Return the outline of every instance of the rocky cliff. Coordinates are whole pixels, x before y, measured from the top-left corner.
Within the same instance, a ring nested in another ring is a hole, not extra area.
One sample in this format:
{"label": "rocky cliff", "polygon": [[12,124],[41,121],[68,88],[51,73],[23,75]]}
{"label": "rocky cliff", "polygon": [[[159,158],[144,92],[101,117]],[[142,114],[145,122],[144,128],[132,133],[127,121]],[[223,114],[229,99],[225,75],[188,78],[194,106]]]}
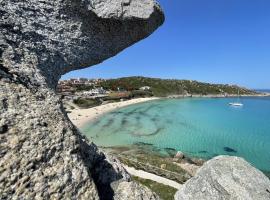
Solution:
{"label": "rocky cliff", "polygon": [[253,167],[242,158],[226,156],[218,156],[207,162],[199,170],[196,175],[196,176],[187,181],[180,190],[176,193],[175,198],[177,200],[233,200],[231,199],[240,200],[270,200],[270,180],[260,171]]}
{"label": "rocky cliff", "polygon": [[146,188],[130,181],[130,177],[117,160],[99,151],[96,146],[83,137],[69,120],[63,109],[61,101],[55,94],[55,89],[57,82],[61,75],[69,71],[93,65],[115,55],[123,49],[148,36],[159,26],[163,23],[164,17],[159,5],[153,0],[56,0],[52,1],[34,0],[19,1],[15,0],[2,0],[0,4],[0,100],[0,199],[124,199],[158,199],[158,197]]}

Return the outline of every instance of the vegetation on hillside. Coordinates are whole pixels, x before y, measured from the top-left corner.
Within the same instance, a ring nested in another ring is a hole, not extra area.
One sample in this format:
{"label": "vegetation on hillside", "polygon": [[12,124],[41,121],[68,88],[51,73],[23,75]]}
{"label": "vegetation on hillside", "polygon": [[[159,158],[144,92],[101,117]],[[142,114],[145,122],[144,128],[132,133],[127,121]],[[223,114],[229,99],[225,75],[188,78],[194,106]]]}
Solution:
{"label": "vegetation on hillside", "polygon": [[177,191],[176,189],[169,186],[164,185],[153,181],[152,180],[144,179],[134,176],[133,175],[132,179],[137,182],[142,184],[143,185],[147,187],[157,194],[161,199],[166,200],[173,200],[174,198],[174,196]]}
{"label": "vegetation on hillside", "polygon": [[145,91],[137,90],[133,90],[135,91],[119,92],[113,92],[108,95],[108,96],[103,98],[104,101],[111,101],[123,99],[141,98],[142,98],[154,96],[153,95],[151,91]]}
{"label": "vegetation on hillside", "polygon": [[72,100],[74,101],[72,102],[81,108],[89,108],[97,106],[101,104],[102,103],[100,99],[96,98],[98,99],[81,98],[77,98],[79,99]]}
{"label": "vegetation on hillside", "polygon": [[204,95],[211,94],[215,95],[220,94],[237,94],[239,89],[239,94],[255,94],[255,92],[235,85],[213,84],[187,80],[165,79],[154,78],[140,77],[126,77],[122,78],[114,79],[109,79],[99,84],[105,89],[116,91],[119,89],[130,91],[138,90],[144,86],[150,86],[152,92],[154,96],[166,96],[173,95],[194,94]]}
{"label": "vegetation on hillside", "polygon": [[93,85],[78,85],[74,86],[74,87],[77,92],[82,91],[88,91],[95,88],[94,87]]}

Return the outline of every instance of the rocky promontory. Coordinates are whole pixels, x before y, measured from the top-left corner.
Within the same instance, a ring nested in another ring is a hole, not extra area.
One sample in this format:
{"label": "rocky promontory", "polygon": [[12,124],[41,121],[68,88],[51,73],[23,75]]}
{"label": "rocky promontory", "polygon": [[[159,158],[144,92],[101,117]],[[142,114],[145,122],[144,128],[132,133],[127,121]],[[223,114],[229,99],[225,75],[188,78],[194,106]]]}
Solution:
{"label": "rocky promontory", "polygon": [[118,161],[114,158],[107,156],[80,134],[76,127],[69,120],[63,108],[61,100],[55,93],[55,89],[60,76],[67,72],[97,64],[115,55],[127,47],[148,36],[164,22],[164,15],[158,4],[153,0],[61,0],[49,1],[33,0],[29,1],[5,0],[0,2],[1,19],[0,24],[0,177],[0,199],[139,199],[157,199],[159,198],[148,189],[131,181],[130,177]]}

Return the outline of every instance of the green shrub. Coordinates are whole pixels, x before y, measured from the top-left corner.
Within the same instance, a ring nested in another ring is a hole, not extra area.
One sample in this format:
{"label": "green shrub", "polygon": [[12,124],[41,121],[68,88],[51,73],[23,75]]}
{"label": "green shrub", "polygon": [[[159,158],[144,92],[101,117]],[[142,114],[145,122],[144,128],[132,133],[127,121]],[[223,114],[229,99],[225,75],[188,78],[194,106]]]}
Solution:
{"label": "green shrub", "polygon": [[101,104],[102,102],[101,103],[100,99],[95,99],[83,98],[80,98],[73,100],[73,103],[82,108],[89,108],[97,106]]}
{"label": "green shrub", "polygon": [[147,187],[152,191],[156,193],[161,199],[166,200],[173,200],[174,198],[174,196],[177,191],[176,189],[169,186],[164,185],[153,181],[152,180],[144,179],[134,176],[133,175],[132,179],[137,182]]}
{"label": "green shrub", "polygon": [[135,91],[131,91],[131,96],[136,98],[139,97],[149,97],[153,96],[153,95],[152,91],[147,91],[137,90],[133,90]]}

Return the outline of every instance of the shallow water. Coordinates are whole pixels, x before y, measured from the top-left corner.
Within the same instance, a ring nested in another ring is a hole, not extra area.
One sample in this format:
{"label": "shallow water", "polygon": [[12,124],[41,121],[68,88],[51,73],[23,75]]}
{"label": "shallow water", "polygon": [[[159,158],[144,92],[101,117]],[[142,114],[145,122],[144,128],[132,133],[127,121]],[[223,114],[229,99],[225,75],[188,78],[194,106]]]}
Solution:
{"label": "shallow water", "polygon": [[125,107],[104,115],[96,121],[91,122],[81,129],[87,136],[98,145],[103,146],[112,146],[127,145],[142,142],[152,144],[158,148],[172,148],[183,152],[189,155],[208,159],[217,155],[234,155],[243,157],[257,167],[262,170],[270,171],[270,98],[266,97],[241,98],[244,107],[240,108],[228,107],[228,103],[237,100],[230,98],[197,98],[175,99],[168,99],[152,101]]}

